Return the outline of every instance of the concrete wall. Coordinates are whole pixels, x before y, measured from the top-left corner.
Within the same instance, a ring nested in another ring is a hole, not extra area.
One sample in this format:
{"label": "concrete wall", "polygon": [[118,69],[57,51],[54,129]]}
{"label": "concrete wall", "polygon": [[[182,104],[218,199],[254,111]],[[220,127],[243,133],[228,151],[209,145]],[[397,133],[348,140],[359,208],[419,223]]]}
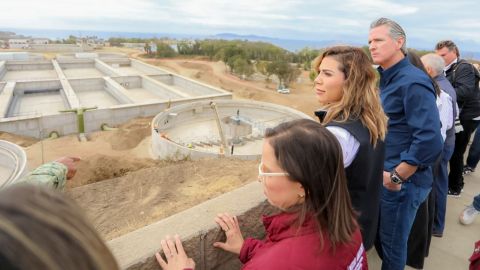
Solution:
{"label": "concrete wall", "polygon": [[167,85],[152,79],[147,76],[141,76],[142,78],[142,84],[143,88],[150,90],[150,91],[158,94],[166,99],[168,99],[189,98],[190,96]]}
{"label": "concrete wall", "polygon": [[59,80],[43,80],[39,81],[33,81],[29,82],[29,81],[16,82],[15,89],[15,94],[24,94],[25,91],[33,92],[37,91],[54,90],[58,90],[62,88],[62,86]]}
{"label": "concrete wall", "polygon": [[121,66],[131,66],[131,59],[127,58],[119,57],[121,58],[103,58],[100,60],[108,65],[117,64]]}
{"label": "concrete wall", "polygon": [[0,167],[6,168],[9,172],[9,177],[0,177],[0,189],[17,182],[22,179],[28,173],[27,166],[27,157],[25,151],[19,146],[15,144],[11,143],[7,141],[0,140]]}
{"label": "concrete wall", "polygon": [[[207,157],[215,158],[220,157],[219,153],[191,148],[179,144],[178,138],[170,140],[164,138],[158,133],[164,133],[168,134],[169,129],[177,127],[193,122],[200,122],[204,119],[215,119],[215,112],[210,108],[209,101],[198,101],[174,107],[157,115],[152,122],[152,153],[154,157],[159,159],[178,160],[187,158],[196,159]],[[281,122],[301,118],[312,119],[308,115],[290,108],[270,103],[261,102],[245,101],[217,100],[217,111],[221,117],[232,116],[239,110],[243,121],[255,128],[257,133],[264,130],[268,127],[272,127]],[[241,159],[255,159],[260,156],[256,153],[247,153],[245,154],[234,154],[233,157]],[[262,134],[251,134],[254,135],[263,135],[263,131]],[[230,154],[225,150],[227,156]]]}
{"label": "concrete wall", "polygon": [[70,79],[69,82],[72,87],[75,91],[87,91],[96,90],[103,91],[104,89],[104,84],[105,82],[103,78],[93,78],[89,79]]}
{"label": "concrete wall", "polygon": [[[179,99],[175,100],[172,100],[168,102],[145,104],[133,104],[119,105],[109,108],[86,111],[84,115],[85,123],[85,131],[87,132],[98,131],[103,123],[105,123],[111,126],[115,126],[126,122],[134,118],[140,117],[153,116],[161,112],[170,107],[178,105],[193,102],[189,99]],[[212,100],[230,98],[232,96],[220,96],[216,97],[202,97],[194,99],[194,101],[205,100]]]}
{"label": "concrete wall", "polygon": [[74,44],[30,44],[29,46],[32,50],[41,51],[57,51],[72,52],[76,52],[93,51],[94,49],[93,47],[87,46],[81,46]]}
{"label": "concrete wall", "polygon": [[147,74],[168,74],[169,72],[155,66],[139,61],[140,60],[131,59],[131,67],[132,67],[141,71]]}
{"label": "concrete wall", "polygon": [[44,59],[43,55],[39,54],[24,52],[0,52],[0,61],[3,60],[40,60]]}
{"label": "concrete wall", "polygon": [[169,85],[173,85],[173,76],[175,75],[169,74],[162,74],[160,75],[149,75],[148,77],[152,78],[156,80],[166,84]]}
{"label": "concrete wall", "polygon": [[127,89],[138,88],[142,88],[142,78],[139,76],[124,76],[120,77],[113,77],[111,78],[122,86]]}
{"label": "concrete wall", "polygon": [[119,76],[122,74],[120,74],[110,66],[106,63],[97,59],[95,59],[95,68],[96,68],[105,74],[109,76]]}
{"label": "concrete wall", "polygon": [[9,108],[12,103],[13,99],[13,94],[15,87],[16,82],[9,82],[7,83],[1,83],[0,86],[1,90],[0,91],[0,119],[7,117]]}
{"label": "concrete wall", "polygon": [[173,75],[172,77],[174,85],[182,88],[187,93],[192,96],[209,95],[217,94],[222,93],[227,93],[226,91],[204,84],[200,82],[194,81],[185,77],[177,75]]}
{"label": "concrete wall", "polygon": [[167,235],[179,234],[183,241],[183,245],[188,255],[194,259],[197,270],[227,270],[240,269],[241,265],[236,255],[224,251],[213,247],[213,243],[219,241],[225,241],[225,234],[214,221],[216,214],[227,212],[237,216],[244,236],[248,237],[263,238],[265,233],[260,218],[261,214],[271,214],[276,210],[265,201],[261,184],[257,182],[253,182],[235,190],[203,203],[150,225],[112,240],[108,244],[122,269],[135,270],[159,269],[154,254],[160,250],[160,241]]}
{"label": "concrete wall", "polygon": [[95,68],[95,63],[93,59],[78,59],[68,61],[64,60],[58,61],[59,64],[62,69],[69,69],[88,68]]}
{"label": "concrete wall", "polygon": [[7,72],[6,63],[5,61],[0,61],[0,80],[4,77]]}
{"label": "concrete wall", "polygon": [[115,81],[108,77],[104,77],[105,85],[105,90],[108,92],[116,99],[122,104],[132,104],[135,102],[129,98],[127,90],[125,88]]}
{"label": "concrete wall", "polygon": [[27,71],[38,70],[52,70],[54,69],[52,64],[50,60],[43,60],[39,61],[8,61],[6,65],[8,71],[24,71],[29,70]]}
{"label": "concrete wall", "polygon": [[73,113],[63,113],[56,115],[49,115],[30,117],[13,117],[0,119],[0,131],[37,138],[47,138],[52,131],[57,131],[61,135],[73,134],[77,132],[77,116]]}

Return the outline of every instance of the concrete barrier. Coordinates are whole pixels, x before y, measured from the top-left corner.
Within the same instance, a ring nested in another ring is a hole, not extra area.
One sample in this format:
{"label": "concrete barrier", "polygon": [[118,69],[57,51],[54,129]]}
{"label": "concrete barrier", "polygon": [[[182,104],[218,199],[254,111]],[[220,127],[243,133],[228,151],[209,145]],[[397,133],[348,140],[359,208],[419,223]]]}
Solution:
{"label": "concrete barrier", "polygon": [[13,98],[13,94],[15,87],[16,82],[10,82],[6,83],[2,83],[0,86],[1,87],[0,94],[0,119],[6,117],[7,117],[9,108],[12,102]]}
{"label": "concrete barrier", "polygon": [[[218,145],[221,139],[216,121],[216,112],[211,108],[210,101],[197,101],[173,107],[157,115],[152,122],[152,153],[155,158],[171,160],[181,160],[186,158],[195,159],[207,157],[215,158],[222,156]],[[262,138],[266,128],[273,127],[282,122],[301,118],[312,119],[311,117],[303,113],[287,107],[263,102],[233,100],[217,100],[216,104],[218,113],[228,149],[224,149],[224,155],[249,160],[259,158],[261,151],[261,140],[253,139],[244,140],[244,143],[234,143],[238,136],[233,134],[227,136],[226,132],[231,129],[231,124],[224,122],[225,118],[238,116],[240,121],[251,127],[249,136]],[[214,145],[210,148],[198,147],[191,147],[203,143]],[[233,156],[229,150],[233,145],[234,150]],[[241,137],[247,137],[245,133]]]}
{"label": "concrete barrier", "polygon": [[[112,106],[113,107],[86,111],[84,114],[85,124],[85,131],[88,132],[99,131],[102,124],[106,123],[110,126],[115,126],[126,122],[134,118],[143,117],[154,116],[172,106],[191,102],[192,99],[172,99],[172,100],[161,102],[154,102],[139,104],[128,104]],[[208,96],[196,98],[194,100],[198,101],[201,100],[210,100],[231,99],[231,95],[220,96]]]}
{"label": "concrete barrier", "polygon": [[110,66],[102,61],[98,59],[95,59],[95,68],[96,68],[105,74],[109,76],[120,76],[124,74],[119,74],[119,72],[118,72]]}
{"label": "concrete barrier", "polygon": [[133,100],[129,98],[128,93],[128,92],[125,88],[115,81],[108,77],[104,77],[105,83],[105,90],[108,92],[116,99],[122,104],[133,104],[134,102]]}
{"label": "concrete barrier", "polygon": [[0,80],[4,77],[7,72],[6,63],[5,61],[0,61]]}
{"label": "concrete barrier", "polygon": [[0,119],[0,131],[21,135],[42,139],[47,138],[51,132],[56,131],[62,136],[77,133],[77,116],[73,113],[61,113],[63,114],[49,115],[19,116]]}
{"label": "concrete barrier", "polygon": [[225,234],[213,220],[218,213],[228,212],[237,216],[244,236],[262,238],[265,233],[260,218],[261,214],[270,214],[276,210],[266,202],[261,184],[257,182],[253,182],[235,190],[208,201],[147,226],[112,240],[108,244],[117,260],[121,269],[137,270],[160,269],[153,255],[160,250],[160,241],[167,235],[179,234],[188,255],[193,258],[196,263],[196,270],[226,270],[239,269],[241,265],[236,255],[224,251],[213,247],[213,243],[219,241],[225,241]]}
{"label": "concrete barrier", "polygon": [[168,74],[169,72],[158,67],[145,63],[135,59],[131,59],[131,67],[132,67],[141,71],[145,73],[146,74]]}
{"label": "concrete barrier", "polygon": [[21,147],[17,145],[4,140],[0,140],[0,189],[4,188],[17,182],[21,180],[27,173],[27,157],[25,151]]}

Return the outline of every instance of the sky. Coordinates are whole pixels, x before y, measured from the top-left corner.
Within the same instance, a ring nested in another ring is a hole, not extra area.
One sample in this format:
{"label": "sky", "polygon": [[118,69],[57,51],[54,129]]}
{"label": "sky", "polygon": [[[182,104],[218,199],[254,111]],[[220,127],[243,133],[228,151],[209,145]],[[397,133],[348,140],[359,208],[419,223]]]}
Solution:
{"label": "sky", "polygon": [[407,42],[420,43],[433,47],[437,40],[450,39],[480,46],[480,2],[476,0],[421,0],[392,1],[388,0],[345,0],[341,1],[305,0],[240,0],[236,1],[214,0],[58,0],[2,0],[2,16],[0,16],[0,28],[22,28],[61,29],[128,32],[162,33],[202,35],[212,35],[220,33],[233,33],[243,35],[256,35],[287,39],[306,40],[341,40],[367,43],[369,23],[378,17],[387,17],[393,19],[403,26],[407,34]]}

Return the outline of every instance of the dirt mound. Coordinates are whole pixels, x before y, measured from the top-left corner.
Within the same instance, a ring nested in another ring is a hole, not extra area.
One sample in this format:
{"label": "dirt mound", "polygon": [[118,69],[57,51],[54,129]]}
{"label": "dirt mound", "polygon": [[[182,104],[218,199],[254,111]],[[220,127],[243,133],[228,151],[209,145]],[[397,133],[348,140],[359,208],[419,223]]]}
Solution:
{"label": "dirt mound", "polygon": [[146,118],[137,118],[124,124],[120,126],[118,130],[112,132],[110,139],[110,143],[113,150],[126,150],[134,148],[143,140],[147,137],[151,135],[150,122],[152,121],[152,117],[148,117]]}
{"label": "dirt mound", "polygon": [[23,147],[27,147],[34,144],[39,141],[38,139],[31,137],[23,136],[9,133],[5,132],[0,132],[0,140],[3,140],[8,141],[14,143]]}
{"label": "dirt mound", "polygon": [[165,162],[149,159],[133,158],[125,156],[109,156],[98,154],[80,161],[77,166],[77,172],[74,178],[67,182],[67,188],[74,188],[80,186],[105,180],[123,176],[131,172],[144,168],[156,166],[164,166]]}
{"label": "dirt mound", "polygon": [[187,209],[207,200],[256,180],[258,161],[245,161],[229,159],[207,159],[203,160],[174,162],[143,169],[129,173],[125,176],[67,190],[68,194],[84,209],[98,231],[108,240],[147,225],[176,213]]}
{"label": "dirt mound", "polygon": [[213,71],[212,67],[206,64],[194,62],[188,62],[187,61],[179,63],[180,66],[185,68],[192,69],[203,70],[201,71],[211,72]]}

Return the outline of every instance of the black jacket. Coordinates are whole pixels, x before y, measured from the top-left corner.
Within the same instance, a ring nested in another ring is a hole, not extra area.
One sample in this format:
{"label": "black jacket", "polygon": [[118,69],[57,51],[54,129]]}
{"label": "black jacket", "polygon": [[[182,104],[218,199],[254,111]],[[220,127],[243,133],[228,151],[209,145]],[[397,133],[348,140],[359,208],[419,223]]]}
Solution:
{"label": "black jacket", "polygon": [[446,76],[447,78],[455,89],[457,96],[457,102],[460,110],[460,114],[459,116],[461,120],[470,120],[476,117],[480,116],[480,92],[479,85],[480,75],[474,66],[462,59],[459,59],[457,63],[451,66],[446,72]]}
{"label": "black jacket", "polygon": [[370,143],[370,137],[369,130],[362,124],[360,120],[354,120],[345,122],[330,122],[326,126],[337,126],[345,129],[356,138],[360,145],[357,153],[351,164],[345,169],[348,182],[348,188],[353,207],[359,214],[358,220],[361,230],[365,249],[368,250],[373,246],[377,232],[379,218],[381,190],[383,183],[383,164],[385,153],[385,145],[383,141],[378,140],[375,147]]}

